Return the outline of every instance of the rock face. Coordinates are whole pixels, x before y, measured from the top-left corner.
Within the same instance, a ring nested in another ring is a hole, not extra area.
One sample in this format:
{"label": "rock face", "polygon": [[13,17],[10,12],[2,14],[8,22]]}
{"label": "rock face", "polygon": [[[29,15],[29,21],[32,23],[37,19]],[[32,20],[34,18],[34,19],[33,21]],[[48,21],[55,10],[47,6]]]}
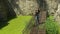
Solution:
{"label": "rock face", "polygon": [[10,6],[7,0],[6,1],[4,0],[0,0],[0,22],[4,22],[16,16],[16,15],[14,11],[11,6],[11,4]]}
{"label": "rock face", "polygon": [[[60,12],[59,11],[60,11],[60,8],[59,8],[60,7],[60,0],[5,0],[10,3],[8,5],[10,9],[9,9],[10,13],[13,13],[11,12],[11,8],[12,8],[13,11],[16,13],[17,17],[18,15],[32,15],[32,14],[35,14],[36,10],[38,10],[39,7],[42,10],[42,9],[46,11],[48,11],[49,15],[53,15],[55,20],[58,20],[60,18]],[[6,16],[7,13],[7,9],[6,9],[7,7],[4,5],[4,2],[2,2],[3,0],[0,0],[0,3],[1,5],[0,5],[0,8],[2,8],[2,9],[0,9],[0,15],[1,16],[0,19],[3,19],[2,17]],[[2,16],[3,14],[4,16]],[[3,6],[1,7],[1,6]],[[10,8],[10,7],[12,7]],[[11,15],[13,15],[11,14]],[[11,6],[10,5],[11,5]],[[7,18],[7,17],[6,18]]]}
{"label": "rock face", "polygon": [[37,0],[8,0],[9,2],[12,6],[17,16],[18,15],[30,15],[35,12],[36,9],[37,11],[38,5],[36,1]]}
{"label": "rock face", "polygon": [[46,0],[48,7],[48,11],[50,15],[54,14],[56,12],[58,5],[58,0]]}
{"label": "rock face", "polygon": [[58,22],[60,22],[60,0],[46,0],[49,8],[48,9],[49,15],[50,15],[54,16],[54,20]]}
{"label": "rock face", "polygon": [[59,22],[60,22],[60,3],[58,3],[58,5],[56,13],[54,15],[55,20]]}
{"label": "rock face", "polygon": [[3,0],[0,0],[0,23],[2,21],[6,21],[7,19],[7,9],[6,5],[5,5]]}

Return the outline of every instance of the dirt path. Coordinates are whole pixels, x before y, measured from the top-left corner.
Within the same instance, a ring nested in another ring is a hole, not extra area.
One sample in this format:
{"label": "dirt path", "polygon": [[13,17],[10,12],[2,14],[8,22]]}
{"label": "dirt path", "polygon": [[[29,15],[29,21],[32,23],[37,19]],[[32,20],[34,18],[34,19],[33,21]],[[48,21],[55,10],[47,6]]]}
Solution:
{"label": "dirt path", "polygon": [[[30,34],[46,34],[45,25],[44,26],[42,29],[41,26],[42,28],[41,24],[44,24],[46,20],[46,16],[47,12],[45,10],[41,10],[40,14],[38,15],[40,15],[39,18],[40,27],[36,26],[32,26],[34,27],[32,28]],[[39,25],[39,24],[38,23],[38,25]],[[38,28],[37,29],[37,27],[38,27]]]}
{"label": "dirt path", "polygon": [[46,28],[40,29],[35,26],[31,29],[31,30],[30,34],[46,34],[45,29]]}
{"label": "dirt path", "polygon": [[37,28],[35,27],[34,26],[31,30],[30,34],[37,34]]}

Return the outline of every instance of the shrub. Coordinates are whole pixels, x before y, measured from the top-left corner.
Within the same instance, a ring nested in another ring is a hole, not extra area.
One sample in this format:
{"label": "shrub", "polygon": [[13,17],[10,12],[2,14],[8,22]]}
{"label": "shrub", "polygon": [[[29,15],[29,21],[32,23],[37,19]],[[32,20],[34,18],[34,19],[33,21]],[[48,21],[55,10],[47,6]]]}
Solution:
{"label": "shrub", "polygon": [[46,24],[46,34],[58,34],[57,28],[58,30],[57,25],[57,21],[56,23],[53,19],[53,16],[49,16],[46,21],[45,26]]}

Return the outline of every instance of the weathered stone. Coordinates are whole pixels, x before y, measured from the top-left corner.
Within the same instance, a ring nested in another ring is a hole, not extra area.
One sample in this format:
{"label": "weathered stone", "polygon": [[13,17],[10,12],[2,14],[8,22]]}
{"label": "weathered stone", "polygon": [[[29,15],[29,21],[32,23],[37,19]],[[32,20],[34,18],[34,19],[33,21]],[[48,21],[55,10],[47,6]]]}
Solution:
{"label": "weathered stone", "polygon": [[[48,11],[49,15],[53,15],[54,16],[54,19],[57,19],[59,15],[60,16],[60,12],[59,12],[60,10],[59,10],[60,8],[57,7],[59,6],[60,3],[60,0],[8,0],[12,8],[15,11],[16,15],[32,15],[32,14],[35,14],[35,11],[38,10],[38,8],[45,10],[45,11]],[[4,6],[3,4],[0,2],[0,4]],[[0,8],[2,7],[0,6]],[[4,7],[3,7],[4,8]],[[1,9],[0,9],[1,10]],[[59,10],[59,11],[58,10]],[[57,16],[58,15],[58,16]],[[56,17],[57,16],[57,17]]]}
{"label": "weathered stone", "polygon": [[48,7],[48,11],[51,16],[53,12],[54,13],[55,13],[57,9],[58,5],[57,0],[46,0]]}
{"label": "weathered stone", "polygon": [[38,5],[37,3],[36,0],[8,0],[12,6],[17,16],[18,15],[30,15],[35,12],[36,9],[37,11]]}
{"label": "weathered stone", "polygon": [[3,0],[0,0],[0,23],[2,21],[6,21],[7,19],[7,9],[6,5],[5,5]]}
{"label": "weathered stone", "polygon": [[60,22],[60,0],[46,0],[48,5],[48,9],[49,15],[50,15],[54,16],[54,20],[58,22]]}

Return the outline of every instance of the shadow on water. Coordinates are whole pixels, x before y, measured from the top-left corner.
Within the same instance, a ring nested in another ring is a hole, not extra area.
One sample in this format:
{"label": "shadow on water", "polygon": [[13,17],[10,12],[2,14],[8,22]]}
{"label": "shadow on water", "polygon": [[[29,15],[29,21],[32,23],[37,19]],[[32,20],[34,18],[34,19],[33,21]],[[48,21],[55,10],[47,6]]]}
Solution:
{"label": "shadow on water", "polygon": [[[7,22],[10,21],[12,19],[16,18],[16,13],[15,13],[14,8],[21,9],[19,8],[18,4],[15,3],[19,0],[17,0],[16,1],[14,0],[14,3],[13,0],[11,0],[12,4],[11,3],[10,4],[8,0],[0,0],[0,2],[2,2],[4,4],[4,7],[7,7],[5,8],[6,9],[6,16],[4,16],[3,14],[0,15],[0,17],[2,17],[2,18],[0,18],[0,29],[4,28],[5,26],[8,26],[9,23]],[[12,7],[13,4],[15,5]],[[3,17],[1,16],[2,15],[5,17]],[[2,19],[3,18],[3,19]],[[2,19],[2,20],[1,20]]]}

